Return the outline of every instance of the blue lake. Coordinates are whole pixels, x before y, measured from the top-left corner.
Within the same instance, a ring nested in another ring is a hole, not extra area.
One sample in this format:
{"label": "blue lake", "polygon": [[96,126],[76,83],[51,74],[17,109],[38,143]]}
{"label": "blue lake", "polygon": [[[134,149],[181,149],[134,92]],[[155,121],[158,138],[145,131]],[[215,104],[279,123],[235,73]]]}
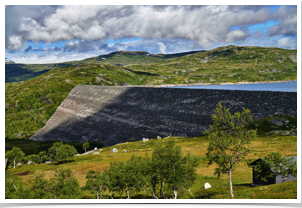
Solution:
{"label": "blue lake", "polygon": [[186,86],[182,86],[172,87],[175,88],[180,88],[199,89],[216,89],[235,90],[241,90],[260,91],[280,91],[293,92],[297,92],[297,81],[289,81],[291,82],[281,83],[265,83],[249,84],[245,84],[225,85],[202,85]]}

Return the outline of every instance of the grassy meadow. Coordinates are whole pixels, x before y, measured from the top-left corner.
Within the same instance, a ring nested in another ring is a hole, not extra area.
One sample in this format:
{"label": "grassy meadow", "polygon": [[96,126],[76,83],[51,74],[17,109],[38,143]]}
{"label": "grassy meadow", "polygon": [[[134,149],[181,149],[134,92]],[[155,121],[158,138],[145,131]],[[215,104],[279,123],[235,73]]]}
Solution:
{"label": "grassy meadow", "polygon": [[[147,142],[136,141],[119,144],[110,147],[106,147],[99,149],[99,154],[92,154],[80,156],[74,156],[64,164],[49,163],[25,165],[18,166],[14,169],[10,167],[9,169],[15,173],[26,172],[31,172],[27,175],[19,176],[19,180],[27,186],[31,184],[31,179],[34,179],[36,173],[45,173],[45,178],[49,180],[54,174],[54,169],[71,169],[75,177],[79,182],[80,186],[85,186],[86,182],[86,176],[89,170],[100,171],[102,172],[110,167],[110,162],[116,161],[120,162],[124,162],[129,159],[132,155],[144,157],[147,154],[151,155],[156,142],[164,142],[164,140],[175,140],[177,145],[181,146],[181,149],[184,155],[189,151],[192,156],[198,159],[199,163],[197,170],[197,178],[191,190],[196,199],[230,199],[229,191],[228,174],[223,175],[218,179],[214,174],[216,165],[207,166],[207,159],[205,155],[209,142],[206,136],[201,137],[186,138],[178,137],[166,137],[161,140],[153,139]],[[283,184],[279,184],[255,187],[251,187],[252,181],[252,169],[247,165],[246,161],[242,161],[238,167],[236,167],[232,174],[233,187],[234,191],[235,199],[257,199],[261,198],[270,199],[280,199],[282,198],[293,199],[297,198],[297,181],[287,182]],[[284,156],[292,156],[297,155],[297,136],[262,136],[251,142],[250,147],[253,151],[247,158],[252,161],[265,156],[271,152],[279,152]],[[149,192],[141,192],[138,194],[134,194],[132,198],[152,198]],[[180,199],[191,199],[193,198],[186,190],[178,195]],[[88,191],[84,191],[84,198],[92,199],[96,196]],[[204,189],[204,185],[207,181],[213,187],[209,189]],[[116,153],[111,153],[111,149],[115,147],[119,151]],[[105,192],[104,198],[109,198],[108,192]],[[127,152],[123,153],[124,148]]]}

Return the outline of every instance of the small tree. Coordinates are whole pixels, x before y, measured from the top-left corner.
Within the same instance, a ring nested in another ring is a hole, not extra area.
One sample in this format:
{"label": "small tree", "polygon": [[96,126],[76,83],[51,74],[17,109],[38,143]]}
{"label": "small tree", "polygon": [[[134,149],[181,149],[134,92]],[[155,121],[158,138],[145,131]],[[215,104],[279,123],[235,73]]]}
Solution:
{"label": "small tree", "polygon": [[217,174],[219,178],[221,173],[228,174],[229,178],[230,190],[230,195],[233,199],[233,191],[231,175],[233,170],[238,164],[241,159],[245,158],[246,155],[252,151],[248,147],[248,145],[252,139],[256,138],[257,134],[256,130],[247,130],[246,125],[252,121],[252,116],[251,112],[247,109],[243,108],[243,112],[236,112],[233,116],[229,111],[229,109],[223,108],[220,101],[211,117],[212,117],[213,123],[207,131],[205,132],[210,140],[206,155],[209,160],[208,165],[212,165],[210,164],[215,163],[219,166],[215,170],[215,175]]}
{"label": "small tree", "polygon": [[126,161],[124,165],[125,173],[125,180],[124,178],[125,183],[126,191],[128,199],[131,199],[131,195],[133,191],[139,192],[144,187],[145,183],[145,177],[143,171],[145,168],[145,163],[142,157],[135,157],[133,154],[130,159]]}
{"label": "small tree", "polygon": [[28,158],[29,160],[35,163],[39,163],[40,162],[40,158],[39,155],[31,154],[33,155],[29,155]]}
{"label": "small tree", "polygon": [[25,155],[23,151],[22,152],[21,148],[17,147],[13,147],[12,150],[6,152],[5,157],[9,159],[10,161],[14,161],[14,170],[15,168],[16,162],[18,162],[22,160],[22,159]]}
{"label": "small tree", "polygon": [[49,188],[49,184],[47,180],[45,179],[44,178],[45,174],[38,174],[40,173],[36,174],[35,178],[30,181],[31,183],[30,191],[31,195],[31,198],[36,199],[50,199],[51,197]]}
{"label": "small tree", "polygon": [[49,148],[48,152],[48,156],[50,160],[51,161],[56,155],[59,147],[63,145],[63,142],[58,142],[54,143],[52,147]]}
{"label": "small tree", "polygon": [[134,141],[137,140],[133,137],[134,138],[130,138],[130,141]]}
{"label": "small tree", "polygon": [[[294,162],[293,157],[287,157],[289,158],[283,157],[282,158],[281,153],[277,152],[272,152],[272,153],[264,157],[262,161],[253,165],[252,166],[254,170],[255,177],[260,178],[264,181],[268,181],[268,179],[274,177],[274,175],[279,174],[281,175],[283,179],[282,183],[284,183],[287,179],[289,174],[290,174],[295,177],[297,174],[297,165],[295,161]],[[261,174],[264,172],[265,170],[265,174]]]}
{"label": "small tree", "polygon": [[151,159],[147,155],[146,158],[147,164],[145,169],[146,173],[147,181],[146,188],[150,191],[154,199],[163,198],[167,198],[163,191],[171,191],[173,199],[177,199],[178,191],[185,189],[189,190],[193,183],[196,177],[195,172],[195,168],[198,162],[189,155],[183,157],[180,147],[175,145],[175,141],[169,140],[163,144],[158,142],[155,147]]}
{"label": "small tree", "polygon": [[41,153],[40,151],[38,155],[40,160],[39,163],[42,163],[46,161],[47,157],[47,152],[45,151],[41,151]]}
{"label": "small tree", "polygon": [[50,181],[48,187],[49,187],[49,191],[52,197],[52,198],[59,199],[74,199],[81,198],[81,190],[78,181],[74,177],[71,170],[69,169],[65,169],[67,170],[60,169],[62,170],[56,171],[55,175]]}
{"label": "small tree", "polygon": [[101,173],[96,171],[90,170],[87,175],[86,177],[87,181],[86,180],[86,185],[84,188],[84,189],[89,190],[96,193],[97,196],[95,197],[98,199],[102,199],[102,194],[106,189],[104,176],[100,174]]}
{"label": "small tree", "polygon": [[65,163],[68,158],[73,156],[73,155],[77,154],[77,153],[76,149],[73,146],[65,144],[58,147],[56,154],[55,159],[57,162],[63,162]]}
{"label": "small tree", "polygon": [[83,148],[85,151],[86,153],[86,149],[90,148],[89,147],[89,142],[85,142],[84,144],[83,142]]}

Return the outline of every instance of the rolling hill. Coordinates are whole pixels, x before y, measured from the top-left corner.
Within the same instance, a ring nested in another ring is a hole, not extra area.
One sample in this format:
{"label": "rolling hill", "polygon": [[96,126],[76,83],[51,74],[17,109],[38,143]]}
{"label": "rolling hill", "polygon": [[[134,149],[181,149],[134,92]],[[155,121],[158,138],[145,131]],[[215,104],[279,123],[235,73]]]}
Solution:
{"label": "rolling hill", "polygon": [[[47,121],[72,89],[77,85],[98,85],[107,86],[144,85],[179,84],[208,83],[215,84],[227,82],[284,81],[297,79],[297,50],[288,50],[277,48],[249,47],[237,46],[226,46],[207,51],[199,51],[175,54],[161,55],[163,54],[156,55],[145,52],[116,52],[109,54],[83,60],[59,64],[45,65],[29,65],[7,64],[6,74],[10,72],[15,71],[12,76],[6,78],[13,80],[21,80],[25,77],[28,81],[18,82],[10,82],[5,84],[5,138],[29,138],[38,130],[44,126]],[[25,73],[22,72],[22,67],[24,67]],[[14,68],[17,65],[20,69]],[[17,71],[21,73],[14,73]]]}

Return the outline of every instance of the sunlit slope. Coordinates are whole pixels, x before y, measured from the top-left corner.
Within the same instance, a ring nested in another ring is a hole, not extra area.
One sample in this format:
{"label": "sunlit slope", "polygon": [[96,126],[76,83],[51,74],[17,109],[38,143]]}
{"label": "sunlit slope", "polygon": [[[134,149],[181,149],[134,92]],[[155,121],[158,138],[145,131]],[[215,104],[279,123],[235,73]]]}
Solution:
{"label": "sunlit slope", "polygon": [[154,79],[149,82],[149,84],[165,84],[198,83],[210,83],[217,84],[223,82],[245,82],[268,81],[297,80],[297,51],[277,48],[253,47],[227,46],[184,56],[183,57],[170,59],[164,62],[153,64],[139,64],[128,66],[130,68],[137,71],[143,71],[162,75],[160,79]]}

